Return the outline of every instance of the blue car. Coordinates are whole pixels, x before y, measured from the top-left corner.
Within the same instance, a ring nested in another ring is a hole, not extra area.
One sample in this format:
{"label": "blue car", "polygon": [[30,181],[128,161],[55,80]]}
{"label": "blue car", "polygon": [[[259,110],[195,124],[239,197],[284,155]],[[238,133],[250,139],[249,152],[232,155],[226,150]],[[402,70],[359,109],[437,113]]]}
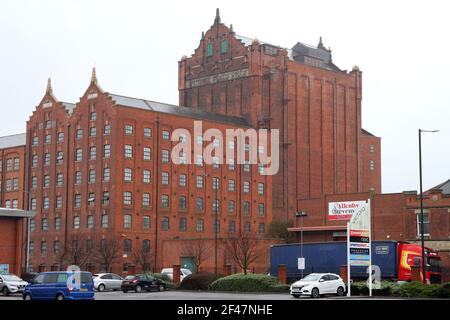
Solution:
{"label": "blue car", "polygon": [[77,284],[73,279],[78,277],[73,277],[73,273],[66,271],[57,271],[55,272],[47,272],[39,273],[25,288],[23,295],[23,300],[94,300],[94,285],[92,275],[90,272],[80,272],[79,278],[81,281]]}

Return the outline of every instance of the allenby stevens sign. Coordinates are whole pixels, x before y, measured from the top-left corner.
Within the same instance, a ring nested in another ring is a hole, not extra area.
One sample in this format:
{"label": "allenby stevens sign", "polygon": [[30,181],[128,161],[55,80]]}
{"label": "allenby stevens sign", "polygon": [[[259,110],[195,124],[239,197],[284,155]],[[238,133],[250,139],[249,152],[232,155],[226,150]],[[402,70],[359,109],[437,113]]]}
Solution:
{"label": "allenby stevens sign", "polygon": [[347,220],[351,219],[353,215],[366,205],[366,201],[347,201],[343,202],[329,202],[328,207],[328,220]]}

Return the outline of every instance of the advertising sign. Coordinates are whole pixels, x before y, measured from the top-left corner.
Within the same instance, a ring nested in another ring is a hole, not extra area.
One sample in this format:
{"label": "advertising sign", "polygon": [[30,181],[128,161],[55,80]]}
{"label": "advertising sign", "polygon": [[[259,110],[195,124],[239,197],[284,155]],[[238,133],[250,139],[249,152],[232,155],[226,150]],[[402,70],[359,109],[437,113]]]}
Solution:
{"label": "advertising sign", "polygon": [[298,270],[304,270],[305,268],[305,258],[298,258]]}
{"label": "advertising sign", "polygon": [[361,207],[365,206],[366,202],[364,201],[347,201],[343,202],[329,202],[328,207],[328,220],[347,220],[351,219],[353,215],[361,209]]}

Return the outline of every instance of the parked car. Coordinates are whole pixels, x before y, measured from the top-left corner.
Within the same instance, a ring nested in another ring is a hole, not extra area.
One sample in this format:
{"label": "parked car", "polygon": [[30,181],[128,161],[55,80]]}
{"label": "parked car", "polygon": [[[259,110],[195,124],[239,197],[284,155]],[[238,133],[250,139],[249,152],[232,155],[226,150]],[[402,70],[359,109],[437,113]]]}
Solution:
{"label": "parked car", "polygon": [[132,275],[126,276],[122,284],[121,288],[124,293],[130,291],[134,291],[138,293],[145,291],[149,292],[153,290],[156,291],[164,291],[166,288],[166,284],[162,280],[155,278],[150,275],[142,274],[138,274],[136,275]]}
{"label": "parked car", "polygon": [[9,294],[22,293],[28,283],[23,280],[17,276],[13,274],[2,274],[4,275],[0,275],[0,291],[4,296],[8,296]]}
{"label": "parked car", "polygon": [[[171,280],[173,281],[173,268],[163,268],[161,272],[161,274],[168,276],[170,279]],[[180,271],[180,281],[181,281],[186,277],[191,274],[192,274],[192,271],[188,269],[184,268],[181,268]]]}
{"label": "parked car", "polygon": [[69,278],[74,273],[67,271],[57,271],[53,272],[44,272],[37,275],[25,288],[23,295],[24,300],[94,300],[94,285],[92,275],[90,272],[80,272],[80,282],[79,286],[73,285]]}
{"label": "parked car", "polygon": [[121,288],[122,283],[124,279],[120,276],[116,274],[110,273],[101,273],[99,274],[94,274],[93,277],[94,284],[94,288],[100,292],[102,292],[106,290],[120,290]]}
{"label": "parked car", "polygon": [[322,274],[317,273],[313,273],[294,283],[290,287],[290,293],[294,298],[298,298],[302,295],[306,295],[310,296],[314,298],[318,298],[322,295],[329,294],[335,294],[339,296],[344,296],[346,287],[344,281],[338,275],[330,273]]}

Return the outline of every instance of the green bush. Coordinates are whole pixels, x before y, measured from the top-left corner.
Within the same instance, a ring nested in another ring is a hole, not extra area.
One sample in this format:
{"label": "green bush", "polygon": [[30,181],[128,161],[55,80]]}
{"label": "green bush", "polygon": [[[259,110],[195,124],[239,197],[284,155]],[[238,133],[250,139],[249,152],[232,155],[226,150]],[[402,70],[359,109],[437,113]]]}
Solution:
{"label": "green bush", "polygon": [[[381,284],[381,289],[377,289],[373,288],[372,291],[372,295],[375,296],[390,296],[394,290],[394,289],[399,286],[394,282],[390,281],[381,281],[380,286]],[[369,295],[369,289],[366,281],[362,281],[360,282],[356,282],[352,283],[351,288],[351,294],[356,296],[359,295]]]}
{"label": "green bush", "polygon": [[209,285],[209,290],[220,291],[249,292],[287,292],[289,288],[288,285],[279,283],[277,278],[263,274],[235,274],[223,278],[219,278]]}
{"label": "green bush", "polygon": [[406,297],[411,297],[434,298],[443,298],[448,293],[449,289],[449,284],[438,285],[440,284],[433,284],[429,285],[421,282],[409,282],[401,285],[396,288],[393,293],[395,296]]}
{"label": "green bush", "polygon": [[203,272],[197,272],[199,273],[194,273],[189,275],[183,279],[183,280],[180,284],[179,289],[184,290],[208,290],[209,285],[216,280],[222,277],[221,275],[213,274],[215,273]]}

